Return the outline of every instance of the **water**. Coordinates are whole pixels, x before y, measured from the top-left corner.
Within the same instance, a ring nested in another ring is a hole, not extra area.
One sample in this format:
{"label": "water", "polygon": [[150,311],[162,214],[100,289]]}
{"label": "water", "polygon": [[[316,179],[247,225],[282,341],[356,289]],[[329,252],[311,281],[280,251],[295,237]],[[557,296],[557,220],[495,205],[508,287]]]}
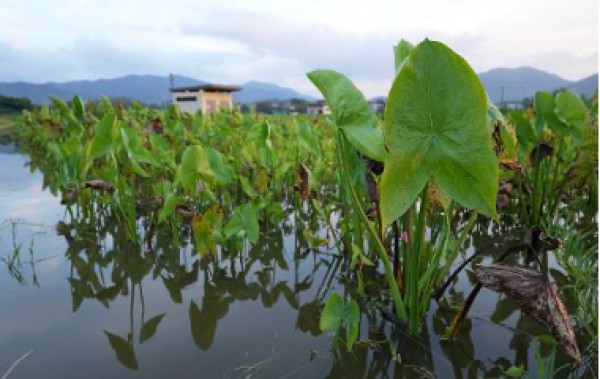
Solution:
{"label": "water", "polygon": [[[0,147],[0,335],[0,374],[25,353],[31,353],[10,373],[10,378],[100,378],[111,377],[152,378],[157,377],[249,378],[368,377],[496,377],[509,366],[523,364],[532,377],[536,369],[533,336],[544,334],[544,330],[521,312],[514,301],[485,289],[481,292],[454,342],[442,341],[441,336],[473,286],[472,272],[468,269],[449,290],[440,306],[433,301],[420,337],[411,337],[372,309],[362,314],[361,340],[353,352],[330,351],[334,334],[319,331],[318,321],[323,302],[332,291],[356,292],[355,278],[343,274],[341,261],[325,248],[318,252],[308,248],[290,211],[282,228],[272,228],[256,247],[245,246],[243,254],[222,253],[219,260],[191,254],[192,249],[171,240],[169,235],[156,236],[171,259],[152,251],[134,249],[116,224],[99,231],[84,225],[58,227],[62,234],[57,233],[57,225],[68,219],[60,200],[43,187],[43,175],[28,168],[29,157],[16,153],[14,145],[6,144]],[[505,244],[511,239],[482,225],[476,229],[466,254],[493,241]],[[385,280],[379,274],[367,284],[366,291],[377,295]],[[549,265],[558,277],[561,272],[550,255]],[[75,232],[82,237],[74,241],[64,236]],[[559,362],[569,361],[559,352]],[[15,250],[20,250],[19,259],[13,259]]]}

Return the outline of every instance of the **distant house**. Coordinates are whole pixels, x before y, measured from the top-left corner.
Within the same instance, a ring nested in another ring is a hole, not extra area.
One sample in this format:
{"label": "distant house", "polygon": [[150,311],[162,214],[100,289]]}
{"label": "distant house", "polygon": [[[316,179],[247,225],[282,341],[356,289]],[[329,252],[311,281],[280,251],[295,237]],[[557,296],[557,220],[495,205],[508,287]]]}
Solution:
{"label": "distant house", "polygon": [[385,108],[385,100],[380,98],[376,98],[378,99],[373,99],[369,101],[369,104],[373,113],[383,113],[383,112]]}
{"label": "distant house", "polygon": [[525,99],[521,101],[502,101],[498,103],[498,108],[502,110],[514,110],[523,109],[527,108],[528,102],[527,104],[527,99]]}
{"label": "distant house", "polygon": [[313,103],[307,105],[307,114],[310,115],[316,116],[317,115],[327,115],[331,114],[331,111],[328,104],[324,101],[321,101]]}
{"label": "distant house", "polygon": [[234,108],[232,96],[233,92],[240,91],[242,87],[236,86],[210,84],[200,85],[181,87],[177,87],[171,88],[172,100],[173,104],[178,105],[182,112],[194,113],[201,109],[203,114],[211,113],[220,109],[226,109],[230,110]]}

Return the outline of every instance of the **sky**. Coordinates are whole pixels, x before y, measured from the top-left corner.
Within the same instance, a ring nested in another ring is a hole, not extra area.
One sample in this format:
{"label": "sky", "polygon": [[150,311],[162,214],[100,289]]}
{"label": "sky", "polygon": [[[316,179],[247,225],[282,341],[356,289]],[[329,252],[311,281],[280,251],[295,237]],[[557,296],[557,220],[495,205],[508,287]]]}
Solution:
{"label": "sky", "polygon": [[212,1],[196,0],[0,0],[0,81],[20,81],[37,82],[108,78],[132,74],[180,74],[215,83],[241,84],[251,80],[266,81],[293,88],[303,93],[317,96],[317,92],[306,77],[306,72],[322,68],[334,69],[348,75],[368,97],[387,94],[394,73],[392,47],[403,37],[415,44],[425,38],[442,41],[463,56],[478,73],[498,67],[530,66],[551,72],[573,81],[598,72],[598,2],[594,0],[504,0],[376,0],[366,1],[344,0],[276,0]]}

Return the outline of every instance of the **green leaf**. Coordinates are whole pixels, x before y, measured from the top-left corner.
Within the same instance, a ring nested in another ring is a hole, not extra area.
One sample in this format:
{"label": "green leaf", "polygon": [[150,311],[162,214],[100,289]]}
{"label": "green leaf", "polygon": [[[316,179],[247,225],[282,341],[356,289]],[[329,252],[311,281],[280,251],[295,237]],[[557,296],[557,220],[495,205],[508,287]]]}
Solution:
{"label": "green leaf", "polygon": [[242,219],[243,224],[248,238],[252,243],[257,243],[259,236],[259,231],[258,216],[253,206],[249,204],[246,204],[241,207],[240,211]]}
{"label": "green leaf", "polygon": [[242,188],[242,189],[247,196],[251,198],[256,198],[258,195],[254,188],[246,176],[241,176],[239,177]]}
{"label": "green leaf", "polygon": [[66,103],[66,102],[59,98],[54,96],[50,96],[50,98],[52,102],[53,107],[57,108],[59,111],[61,115],[66,117],[70,115],[72,115],[72,111]]}
{"label": "green leaf", "polygon": [[569,134],[569,129],[558,117],[555,112],[556,104],[555,100],[551,93],[544,91],[537,91],[534,98],[535,109],[538,117],[536,121],[536,135],[541,136],[544,121],[554,133],[561,136],[565,136]]}
{"label": "green leaf", "polygon": [[403,39],[397,44],[399,45],[394,46],[395,68],[396,74],[398,74],[404,62],[414,47],[411,43]]}
{"label": "green leaf", "polygon": [[140,331],[140,344],[147,340],[151,338],[156,332],[158,326],[164,317],[166,315],[163,313],[152,318],[144,323]]}
{"label": "green leaf", "polygon": [[306,240],[310,245],[311,247],[316,248],[327,245],[329,241],[325,238],[321,238],[317,237],[312,233],[308,227],[303,230],[303,235]]}
{"label": "green leaf", "polygon": [[358,259],[360,257],[365,265],[370,266],[374,266],[374,263],[368,258],[366,256],[358,246],[354,244],[352,244],[352,257],[350,267],[353,268],[355,267]]}
{"label": "green leaf", "polygon": [[182,155],[181,163],[178,170],[177,177],[177,182],[181,183],[183,188],[191,191],[195,191],[199,178],[203,179],[210,182],[215,178],[210,166],[210,162],[205,150],[199,145],[186,147]]}
{"label": "green leaf", "polygon": [[231,182],[233,175],[233,171],[231,167],[226,163],[221,153],[213,148],[206,148],[206,153],[207,153],[211,169],[214,174],[217,181],[223,184],[227,184]]}
{"label": "green leaf", "polygon": [[494,132],[494,126],[496,122],[505,123],[505,121],[504,117],[499,109],[493,104],[489,98],[488,97],[487,104],[488,126],[488,130],[490,134]]}
{"label": "green leaf", "polygon": [[332,70],[317,70],[309,73],[308,77],[324,96],[330,107],[337,126],[342,129],[350,142],[360,153],[378,161],[383,162],[386,154],[381,130],[377,124],[377,120],[364,96],[347,77]]}
{"label": "green leaf", "polygon": [[235,209],[231,218],[224,228],[224,233],[226,238],[230,238],[242,231],[244,231],[249,240],[253,243],[257,243],[259,236],[259,232],[258,217],[255,209],[249,204],[245,204]]}
{"label": "green leaf", "polygon": [[140,170],[139,163],[143,162],[157,167],[163,167],[155,156],[143,146],[140,136],[130,127],[124,124],[121,127],[121,137],[128,156],[135,169],[137,165]]}
{"label": "green leaf", "polygon": [[413,49],[393,83],[386,107],[384,129],[385,142],[388,149],[381,185],[382,216],[384,225],[388,225],[403,214],[413,203],[430,177],[442,191],[464,206],[492,217],[496,216],[496,199],[499,173],[498,162],[491,146],[491,140],[487,125],[487,96],[477,76],[465,60],[441,43],[425,40]]}
{"label": "green leaf", "polygon": [[298,142],[300,147],[308,153],[318,157],[319,152],[318,148],[318,144],[310,128],[310,125],[305,120],[301,120],[298,124],[298,135],[299,139]]}
{"label": "green leaf", "polygon": [[122,364],[131,369],[136,370],[138,369],[138,365],[132,343],[128,341],[117,335],[104,331],[108,338],[111,348],[115,351],[117,358]]}
{"label": "green leaf", "polygon": [[587,111],[587,107],[580,97],[570,91],[562,91],[556,95],[556,106],[555,113],[560,119],[571,127],[571,132],[579,141],[583,135],[583,131],[588,119]]}
{"label": "green leaf", "polygon": [[112,113],[107,113],[102,119],[94,128],[94,136],[89,147],[88,156],[88,162],[91,162],[95,159],[106,154],[112,146],[113,140],[113,131],[116,126],[116,116]]}
{"label": "green leaf", "polygon": [[178,197],[176,193],[170,193],[165,199],[162,209],[160,210],[158,222],[161,223],[165,221],[170,215],[174,213],[178,202]]}
{"label": "green leaf", "polygon": [[74,95],[72,100],[73,108],[73,112],[74,116],[80,120],[83,120],[85,117],[85,107],[82,100],[79,96],[75,95]]}
{"label": "green leaf", "polygon": [[511,159],[515,159],[517,156],[517,143],[513,133],[511,133],[510,126],[504,122],[499,125],[500,131],[500,136],[505,151]]}
{"label": "green leaf", "polygon": [[515,127],[515,131],[517,136],[518,144],[522,152],[527,153],[529,152],[529,148],[532,144],[537,142],[537,138],[531,123],[527,117],[523,112],[515,111],[510,113],[510,119]]}
{"label": "green leaf", "polygon": [[554,337],[551,336],[547,334],[544,334],[537,337],[540,342],[550,345],[556,345],[557,343]]}
{"label": "green leaf", "polygon": [[350,351],[358,338],[359,333],[360,317],[360,310],[358,305],[354,299],[344,308],[344,321],[346,325],[346,340],[347,350]]}
{"label": "green leaf", "polygon": [[133,131],[129,130],[129,128],[124,125],[121,128],[121,138],[129,159],[132,168],[134,172],[141,176],[145,177],[149,177],[149,175],[140,165],[136,158],[135,149],[135,138],[137,137]]}
{"label": "green leaf", "polygon": [[516,378],[521,377],[525,374],[525,368],[521,365],[517,366],[512,366],[504,372],[504,374],[510,377]]}
{"label": "green leaf", "polygon": [[321,316],[319,325],[320,329],[324,331],[329,330],[336,330],[340,325],[344,316],[344,305],[342,299],[338,293],[334,292],[329,297],[326,303]]}

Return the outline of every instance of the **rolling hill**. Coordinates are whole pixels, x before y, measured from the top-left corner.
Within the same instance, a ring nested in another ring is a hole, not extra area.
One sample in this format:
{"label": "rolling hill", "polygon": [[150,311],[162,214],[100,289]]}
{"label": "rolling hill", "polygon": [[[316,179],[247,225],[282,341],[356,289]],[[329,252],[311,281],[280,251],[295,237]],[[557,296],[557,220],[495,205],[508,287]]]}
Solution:
{"label": "rolling hill", "polygon": [[[36,104],[42,104],[49,103],[49,96],[54,95],[65,100],[69,100],[76,94],[85,99],[96,100],[103,96],[111,98],[125,98],[134,99],[147,104],[159,105],[170,99],[169,86],[169,80],[168,76],[146,75],[130,75],[122,77],[109,79],[72,81],[59,83],[51,82],[40,84],[21,82],[0,83],[0,94],[19,97],[26,97]],[[289,88],[279,86],[271,83],[252,81],[243,85],[243,90],[234,94],[234,101],[245,103],[267,100],[298,98],[309,100],[314,98],[299,93]],[[175,86],[184,86],[206,84],[205,81],[183,76],[174,76]]]}
{"label": "rolling hill", "polygon": [[[64,82],[52,82],[37,84],[22,82],[0,82],[0,94],[4,95],[29,98],[36,104],[48,103],[50,94],[63,99],[71,99],[74,94],[79,94],[82,98],[95,100],[105,95],[111,98],[125,98],[134,99],[147,104],[159,105],[170,99],[169,88],[169,80],[168,76],[146,75],[130,75],[111,79],[87,80]],[[557,75],[530,67],[520,67],[518,68],[498,68],[480,74],[480,78],[492,101],[498,102],[503,99],[507,101],[519,101],[526,97],[532,97],[537,90],[553,91],[562,88],[567,88],[577,93],[592,96],[598,85],[598,74],[593,75],[578,81],[569,81]],[[234,94],[234,101],[242,103],[251,103],[267,100],[285,100],[297,98],[308,100],[315,99],[289,88],[266,82],[251,81],[243,84],[243,90]],[[184,76],[175,76],[175,86],[203,84],[207,82]]]}
{"label": "rolling hill", "polygon": [[530,67],[521,67],[517,68],[501,68],[495,69],[479,74],[481,80],[491,100],[497,102],[502,100],[509,101],[519,101],[527,97],[532,97],[537,90],[553,91],[562,88],[569,89],[581,95],[592,96],[597,87],[598,83],[598,78],[597,74],[578,81],[569,81],[557,75]]}

